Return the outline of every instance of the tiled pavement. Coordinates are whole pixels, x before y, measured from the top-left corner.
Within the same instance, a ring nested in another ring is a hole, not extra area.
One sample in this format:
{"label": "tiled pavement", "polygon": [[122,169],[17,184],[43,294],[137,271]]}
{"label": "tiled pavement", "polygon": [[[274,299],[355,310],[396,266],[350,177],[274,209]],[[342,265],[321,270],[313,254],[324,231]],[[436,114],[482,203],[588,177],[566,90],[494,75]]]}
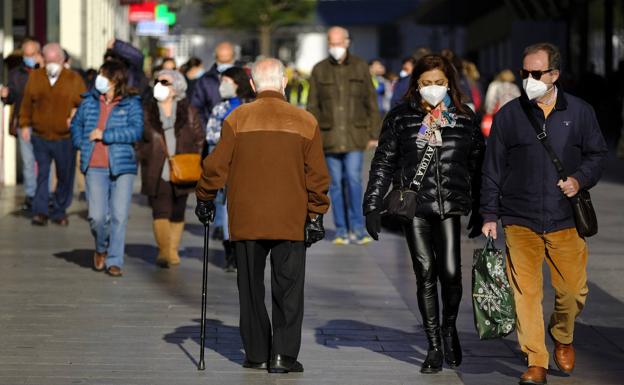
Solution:
{"label": "tiled pavement", "polygon": [[[182,265],[165,271],[154,267],[155,250],[151,233],[150,212],[137,194],[132,208],[127,243],[127,255],[124,278],[114,279],[90,269],[91,243],[84,203],[76,202],[71,208],[70,228],[34,228],[14,210],[19,193],[5,188],[0,195],[0,308],[0,384],[56,385],[61,384],[185,385],[190,384],[256,385],[265,384],[337,385],[460,384],[483,385],[515,384],[523,369],[514,337],[481,343],[474,332],[469,296],[471,252],[483,241],[463,241],[464,298],[459,323],[465,358],[459,370],[446,369],[436,375],[421,375],[418,371],[426,346],[416,305],[414,277],[406,248],[400,236],[382,234],[382,241],[366,246],[334,246],[326,241],[312,248],[307,256],[306,307],[301,358],[306,370],[303,374],[274,375],[242,368],[235,275],[222,272],[223,253],[220,244],[212,243],[209,275],[206,371],[197,372],[200,302],[202,229],[188,208]],[[579,366],[570,378],[552,369],[548,384],[624,384],[624,265],[623,261],[624,233],[624,162],[612,161],[609,174],[593,193],[600,217],[600,234],[590,241],[590,292],[587,305],[575,332]],[[546,314],[552,305],[552,292],[547,284],[545,299]]]}

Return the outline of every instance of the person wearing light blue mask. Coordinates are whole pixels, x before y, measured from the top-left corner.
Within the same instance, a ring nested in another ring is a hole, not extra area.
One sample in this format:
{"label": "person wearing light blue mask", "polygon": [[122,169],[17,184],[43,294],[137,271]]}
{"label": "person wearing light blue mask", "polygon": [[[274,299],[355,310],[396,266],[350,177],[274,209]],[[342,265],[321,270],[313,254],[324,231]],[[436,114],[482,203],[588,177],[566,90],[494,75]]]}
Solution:
{"label": "person wearing light blue mask", "polygon": [[26,211],[30,211],[32,207],[32,200],[36,191],[35,159],[31,139],[31,128],[19,128],[19,113],[24,91],[30,72],[35,69],[41,60],[40,49],[40,45],[37,41],[30,39],[26,39],[21,46],[23,57],[23,64],[9,71],[7,87],[1,88],[0,92],[3,103],[14,106],[11,116],[9,132],[18,139],[19,149],[22,160],[22,171],[24,187],[25,199],[22,209]]}

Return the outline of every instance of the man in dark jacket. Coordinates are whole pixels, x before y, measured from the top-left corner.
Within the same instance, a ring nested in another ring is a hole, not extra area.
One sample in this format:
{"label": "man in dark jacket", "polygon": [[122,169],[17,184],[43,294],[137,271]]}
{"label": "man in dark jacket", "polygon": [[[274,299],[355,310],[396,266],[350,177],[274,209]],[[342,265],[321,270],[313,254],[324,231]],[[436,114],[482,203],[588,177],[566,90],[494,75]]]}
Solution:
{"label": "man in dark jacket", "polygon": [[234,46],[229,42],[221,42],[215,49],[215,62],[211,68],[195,83],[193,93],[191,97],[191,104],[198,110],[202,127],[205,128],[213,108],[217,104],[222,100],[219,93],[220,78],[220,74],[227,69],[235,66],[235,57]]}
{"label": "man in dark jacket", "polygon": [[[326,159],[332,179],[330,188],[336,232],[334,244],[346,244],[350,243],[349,230],[354,234],[356,244],[370,243],[371,239],[365,232],[362,211],[362,175],[363,151],[376,145],[380,125],[376,94],[367,63],[358,57],[349,53],[348,48],[350,43],[348,31],[340,27],[331,27],[328,32],[329,57],[314,66],[310,79],[310,88],[307,108],[318,120],[321,131]],[[346,194],[348,201],[346,206],[343,198]],[[347,186],[347,192],[343,191],[343,183]]]}
{"label": "man in dark jacket", "polygon": [[[329,176],[323,155],[321,138],[317,122],[312,115],[286,102],[283,91],[287,83],[283,64],[276,59],[267,58],[255,63],[252,72],[254,89],[258,94],[257,100],[238,107],[224,120],[220,140],[215,149],[203,162],[203,173],[196,190],[198,202],[196,213],[201,222],[206,224],[214,218],[214,201],[217,191],[227,185],[228,213],[230,220],[230,238],[233,242],[237,261],[240,310],[240,330],[246,357],[243,367],[258,369],[268,369],[272,373],[303,372],[303,367],[297,360],[301,343],[306,247],[323,238],[322,216],[328,210],[329,202],[327,195]],[[264,302],[264,275],[266,256],[271,254],[272,281],[272,327]]]}
{"label": "man in dark jacket", "polygon": [[[551,270],[551,280],[556,294],[554,311],[549,322],[549,333],[554,342],[554,361],[561,370],[569,374],[574,367],[575,359],[573,343],[574,321],[583,308],[588,290],[586,280],[587,246],[585,240],[578,235],[569,198],[574,197],[580,189],[590,189],[600,178],[607,149],[593,110],[589,104],[563,91],[557,82],[560,75],[560,54],[556,47],[547,42],[527,47],[524,52],[522,72],[524,91],[520,97],[504,105],[495,116],[482,170],[481,213],[484,219],[483,234],[496,237],[496,220],[501,219],[504,228],[507,250],[507,268],[514,293],[518,327],[518,340],[522,350],[528,357],[528,370],[522,375],[520,384],[545,384],[549,358],[546,346],[542,310],[542,265],[545,258]],[[560,180],[552,162],[523,109],[523,104],[535,116],[548,140],[561,160],[568,175],[566,181]]]}
{"label": "man in dark jacket", "polygon": [[19,148],[22,160],[22,171],[25,197],[25,201],[23,207],[24,211],[30,211],[32,204],[32,200],[35,194],[36,186],[35,159],[32,144],[30,138],[32,133],[29,128],[19,129],[19,111],[25,88],[30,72],[39,66],[37,57],[40,56],[40,44],[35,40],[31,39],[27,39],[23,41],[21,46],[22,50],[23,60],[21,64],[9,72],[7,87],[3,87],[1,91],[2,102],[9,105],[13,105],[9,130],[10,134],[18,138]]}

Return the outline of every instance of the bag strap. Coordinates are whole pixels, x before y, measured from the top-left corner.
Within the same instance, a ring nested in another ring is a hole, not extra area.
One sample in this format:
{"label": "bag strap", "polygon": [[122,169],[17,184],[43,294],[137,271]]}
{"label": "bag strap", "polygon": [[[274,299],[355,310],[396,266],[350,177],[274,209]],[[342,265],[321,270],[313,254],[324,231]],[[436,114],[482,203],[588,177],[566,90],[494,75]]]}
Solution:
{"label": "bag strap", "polygon": [[563,165],[561,161],[556,154],[554,150],[550,144],[548,140],[548,136],[546,132],[546,126],[545,122],[541,128],[536,118],[532,112],[530,104],[524,101],[519,101],[526,115],[534,129],[536,133],[537,138],[544,147],[556,169],[557,172],[561,180],[566,181],[567,177]]}
{"label": "bag strap", "polygon": [[[423,180],[427,170],[435,153],[435,148],[429,145],[428,144],[416,170],[416,173],[411,183],[407,188],[417,193],[421,187],[422,181]],[[415,185],[415,189],[411,189],[411,185]]]}

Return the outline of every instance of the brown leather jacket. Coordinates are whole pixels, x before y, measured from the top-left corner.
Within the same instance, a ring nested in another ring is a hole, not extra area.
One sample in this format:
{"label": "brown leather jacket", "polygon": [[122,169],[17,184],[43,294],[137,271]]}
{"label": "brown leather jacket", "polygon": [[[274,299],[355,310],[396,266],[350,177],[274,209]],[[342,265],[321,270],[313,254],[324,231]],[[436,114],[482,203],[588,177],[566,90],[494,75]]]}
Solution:
{"label": "brown leather jacket", "polygon": [[[144,127],[143,140],[138,143],[138,151],[141,167],[142,186],[141,191],[144,195],[153,196],[157,195],[157,188],[167,156],[163,141],[163,131],[156,99],[150,98],[144,105]],[[186,98],[177,102],[175,126],[176,144],[176,154],[187,153],[201,153],[205,135],[200,123],[197,111],[190,104]],[[194,185],[175,185],[176,195],[188,194],[196,189]]]}

